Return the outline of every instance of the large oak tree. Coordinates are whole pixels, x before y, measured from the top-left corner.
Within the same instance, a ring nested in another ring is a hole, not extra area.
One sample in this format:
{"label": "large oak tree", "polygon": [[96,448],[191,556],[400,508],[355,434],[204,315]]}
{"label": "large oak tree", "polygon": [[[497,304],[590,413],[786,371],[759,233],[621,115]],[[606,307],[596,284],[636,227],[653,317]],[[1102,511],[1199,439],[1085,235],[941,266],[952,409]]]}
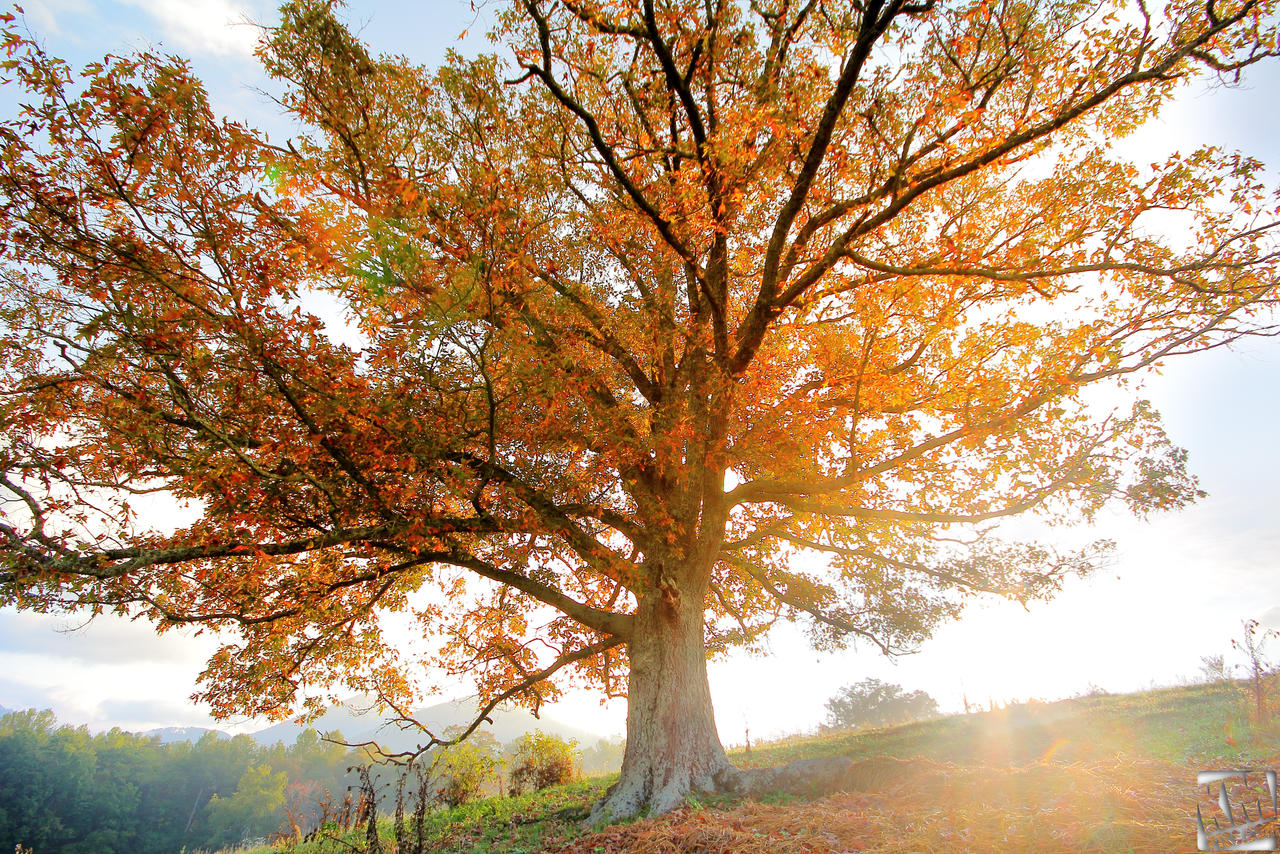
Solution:
{"label": "large oak tree", "polygon": [[[1165,359],[1274,330],[1276,210],[1254,159],[1208,148],[1148,166],[1120,159],[1112,147],[1199,74],[1231,75],[1277,52],[1271,0],[1175,0],[1162,9],[1075,0],[519,0],[500,13],[501,55],[429,69],[369,51],[326,2],[289,1],[259,51],[300,131],[283,146],[212,114],[200,85],[178,59],[142,53],[72,71],[11,25],[4,68],[28,106],[0,128],[0,237],[4,279],[0,376],[0,603],[144,615],[161,629],[194,623],[234,632],[204,672],[202,697],[219,712],[289,714],[302,691],[330,684],[371,691],[405,710],[422,657],[475,677],[483,701],[539,704],[572,678],[629,699],[623,775],[600,808],[613,816],[672,808],[693,787],[730,786],[735,777],[716,734],[706,674],[707,656],[757,640],[780,618],[804,621],[821,647],[861,640],[890,653],[913,646],[976,595],[1043,598],[1099,557],[1004,540],[992,523],[1020,514],[1075,522],[1116,501],[1145,513],[1194,499],[1196,484],[1148,406],[1114,409],[1088,388],[1116,385]],[[148,492],[188,505],[194,522],[158,531],[130,505]],[[360,340],[344,346],[312,308],[321,299],[344,306]],[[383,630],[400,613],[413,616],[422,644]]]}

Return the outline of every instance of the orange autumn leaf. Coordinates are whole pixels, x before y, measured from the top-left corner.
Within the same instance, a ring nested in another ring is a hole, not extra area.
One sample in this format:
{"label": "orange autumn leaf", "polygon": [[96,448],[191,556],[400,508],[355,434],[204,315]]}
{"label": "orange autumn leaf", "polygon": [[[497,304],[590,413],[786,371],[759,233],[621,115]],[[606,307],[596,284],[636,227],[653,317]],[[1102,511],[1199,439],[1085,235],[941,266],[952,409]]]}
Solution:
{"label": "orange autumn leaf", "polygon": [[[162,628],[197,623],[232,633],[204,671],[201,695],[220,714],[290,715],[313,688],[369,691],[397,710],[429,690],[423,664],[473,678],[486,709],[503,700],[537,708],[576,681],[631,703],[626,763],[600,814],[668,811],[692,788],[730,787],[735,776],[716,735],[705,671],[706,656],[758,643],[780,618],[803,622],[820,648],[861,640],[892,655],[915,646],[982,593],[1031,602],[1100,563],[1106,543],[1069,553],[990,534],[988,524],[1028,513],[1050,521],[1087,520],[1110,504],[1144,513],[1184,506],[1200,491],[1146,403],[1100,413],[1085,392],[1245,335],[1274,333],[1276,200],[1257,160],[1207,147],[1142,168],[1117,156],[1112,144],[1156,114],[1181,80],[1238,70],[1275,55],[1274,0],[1171,5],[1162,13],[1060,0],[859,3],[521,0],[498,19],[505,57],[451,58],[435,71],[371,51],[328,3],[293,0],[258,51],[301,135],[281,147],[214,112],[184,61],[142,52],[71,70],[8,21],[3,74],[28,106],[0,126],[0,401],[0,605],[139,614]],[[180,527],[154,525],[138,504],[156,493],[187,511]],[[1171,210],[1181,219],[1175,235],[1148,226]],[[338,305],[342,328],[319,305]]]}

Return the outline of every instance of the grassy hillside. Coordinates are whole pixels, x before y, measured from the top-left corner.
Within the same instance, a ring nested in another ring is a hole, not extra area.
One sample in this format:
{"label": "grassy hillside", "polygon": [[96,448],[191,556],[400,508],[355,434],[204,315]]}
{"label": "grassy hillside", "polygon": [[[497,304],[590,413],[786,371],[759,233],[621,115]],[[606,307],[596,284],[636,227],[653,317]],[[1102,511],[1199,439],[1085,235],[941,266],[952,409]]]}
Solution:
{"label": "grassy hillside", "polygon": [[[781,797],[765,802],[707,798],[666,816],[602,828],[584,828],[576,818],[612,780],[601,777],[520,798],[491,799],[428,815],[425,850],[444,852],[574,852],[596,854],[615,852],[756,852],[774,854],[829,851],[920,852],[1174,852],[1195,850],[1196,771],[1213,768],[1280,768],[1280,726],[1252,729],[1246,724],[1238,687],[1225,684],[1168,689],[1129,695],[1084,697],[1052,703],[1027,703],[996,711],[871,730],[793,737],[733,754],[740,766],[766,766],[816,756],[847,756],[857,761],[839,793],[810,800]],[[360,829],[339,840],[285,843],[259,853],[326,854],[365,849],[365,832]],[[381,827],[385,854],[394,852],[390,822]]]}

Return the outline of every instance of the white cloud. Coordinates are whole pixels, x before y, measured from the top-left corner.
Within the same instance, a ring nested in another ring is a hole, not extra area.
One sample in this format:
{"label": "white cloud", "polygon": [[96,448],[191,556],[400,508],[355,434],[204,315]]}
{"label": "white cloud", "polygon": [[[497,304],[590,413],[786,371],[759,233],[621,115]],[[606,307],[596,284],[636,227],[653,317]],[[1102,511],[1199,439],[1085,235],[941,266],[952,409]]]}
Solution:
{"label": "white cloud", "polygon": [[124,729],[137,731],[170,726],[193,726],[208,727],[212,726],[207,710],[189,703],[184,704],[164,699],[106,699],[98,705],[94,723],[107,726],[118,726]]}
{"label": "white cloud", "polygon": [[78,22],[94,15],[94,11],[86,0],[28,0],[23,6],[28,21],[35,32],[45,36],[60,36],[65,34],[61,22],[73,21]]}
{"label": "white cloud", "polygon": [[103,615],[90,622],[75,616],[56,616],[3,609],[0,613],[0,653],[42,656],[83,664],[162,663],[177,665],[194,670],[206,661],[215,646],[212,636],[195,639],[182,632],[170,632],[158,637],[150,623],[131,621],[111,615]]}
{"label": "white cloud", "polygon": [[187,50],[194,54],[210,54],[222,56],[251,55],[260,36],[260,28],[249,22],[264,20],[259,11],[248,5],[230,0],[125,0],[131,5],[141,8],[156,20],[162,28],[162,39],[173,46]]}

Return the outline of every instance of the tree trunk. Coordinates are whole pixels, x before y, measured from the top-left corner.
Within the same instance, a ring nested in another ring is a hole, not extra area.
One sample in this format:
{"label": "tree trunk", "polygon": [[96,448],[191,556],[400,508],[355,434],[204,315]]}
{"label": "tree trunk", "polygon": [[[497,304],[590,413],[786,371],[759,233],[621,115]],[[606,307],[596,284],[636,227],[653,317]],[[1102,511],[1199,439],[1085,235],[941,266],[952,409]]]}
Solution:
{"label": "tree trunk", "polygon": [[715,775],[732,771],[716,731],[707,677],[703,630],[703,597],[698,590],[666,591],[641,598],[635,616],[633,635],[628,645],[629,657],[627,739],[620,779],[594,808],[591,820],[628,818],[648,807],[651,814],[659,814],[680,806],[690,791],[716,789]]}

